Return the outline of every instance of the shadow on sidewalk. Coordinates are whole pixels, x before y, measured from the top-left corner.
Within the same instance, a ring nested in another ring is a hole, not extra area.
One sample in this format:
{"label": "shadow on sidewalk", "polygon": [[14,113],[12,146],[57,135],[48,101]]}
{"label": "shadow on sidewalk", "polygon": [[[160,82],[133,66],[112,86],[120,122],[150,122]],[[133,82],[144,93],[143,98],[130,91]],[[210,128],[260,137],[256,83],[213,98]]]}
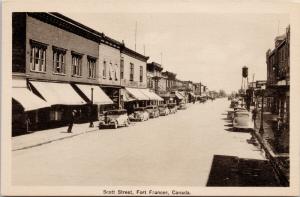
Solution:
{"label": "shadow on sidewalk", "polygon": [[270,163],[266,160],[262,160],[239,158],[234,156],[218,155],[214,155],[213,161],[211,169],[207,183],[207,186],[228,186],[259,187],[276,187],[281,186],[277,180]]}

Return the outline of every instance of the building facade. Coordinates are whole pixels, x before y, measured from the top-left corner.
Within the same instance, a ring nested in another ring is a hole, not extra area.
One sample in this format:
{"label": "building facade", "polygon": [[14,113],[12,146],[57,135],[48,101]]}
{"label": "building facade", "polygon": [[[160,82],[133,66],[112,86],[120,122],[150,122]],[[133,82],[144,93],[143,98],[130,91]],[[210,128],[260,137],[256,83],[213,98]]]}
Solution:
{"label": "building facade", "polygon": [[[40,12],[29,13],[17,12],[12,14],[13,45],[12,58],[13,90],[13,127],[24,127],[24,122],[14,122],[18,117],[22,117],[28,123],[26,129],[32,130],[59,126],[67,124],[70,120],[70,115],[74,109],[78,110],[78,116],[77,121],[88,121],[97,119],[97,104],[112,104],[112,102],[103,92],[98,85],[99,81],[99,44],[103,38],[103,34],[95,31],[67,17],[58,13],[38,13]],[[38,101],[29,108],[26,100],[33,99]],[[39,99],[43,102],[47,102],[47,107],[43,107],[37,104]]]}
{"label": "building facade", "polygon": [[289,91],[290,85],[290,27],[288,26],[284,35],[275,38],[275,48],[272,50],[269,49],[266,54],[267,72],[267,76],[266,91],[265,95],[267,99],[266,105],[266,110],[270,112],[277,117],[273,124],[273,131],[276,136],[276,148],[280,151],[284,152],[288,152],[289,148],[288,144],[289,136],[289,131],[290,95]]}
{"label": "building facade", "polygon": [[121,108],[121,102],[120,98],[121,94],[121,75],[120,71],[121,57],[121,43],[105,35],[104,35],[99,45],[99,65],[98,82],[101,86],[101,87],[104,91],[110,98],[116,104],[117,108]]}

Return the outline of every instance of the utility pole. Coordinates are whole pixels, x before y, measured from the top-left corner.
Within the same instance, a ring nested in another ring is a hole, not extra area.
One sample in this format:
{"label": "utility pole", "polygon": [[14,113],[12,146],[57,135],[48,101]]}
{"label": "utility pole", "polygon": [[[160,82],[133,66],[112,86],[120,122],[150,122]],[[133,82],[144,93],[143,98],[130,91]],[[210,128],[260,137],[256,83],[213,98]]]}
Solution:
{"label": "utility pole", "polygon": [[137,36],[137,22],[136,20],[135,27],[135,50],[136,52],[136,48]]}

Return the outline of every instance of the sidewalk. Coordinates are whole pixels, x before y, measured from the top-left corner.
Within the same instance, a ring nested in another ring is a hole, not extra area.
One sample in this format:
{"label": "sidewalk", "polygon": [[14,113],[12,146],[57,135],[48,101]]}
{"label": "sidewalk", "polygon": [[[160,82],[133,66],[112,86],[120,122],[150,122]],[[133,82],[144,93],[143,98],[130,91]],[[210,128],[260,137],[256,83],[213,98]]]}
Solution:
{"label": "sidewalk", "polygon": [[12,137],[12,151],[14,151],[21,150],[38,146],[60,140],[80,135],[88,132],[97,131],[98,129],[97,124],[98,126],[97,122],[94,122],[94,127],[90,128],[88,123],[78,124],[74,124],[72,131],[72,133],[67,133],[67,126],[58,128],[39,131],[38,131],[24,135]]}
{"label": "sidewalk", "polygon": [[[274,169],[274,170],[278,176],[278,178],[282,185],[287,186],[289,185],[289,158],[288,147],[283,149],[279,150],[275,147],[275,141],[274,133],[272,127],[272,120],[273,120],[275,116],[270,113],[266,112],[264,112],[263,123],[264,132],[263,134],[259,133],[261,116],[260,115],[261,113],[259,112],[256,119],[255,124],[254,132],[253,133],[255,138],[257,139],[265,153],[267,159],[269,159]],[[286,139],[290,138],[287,135],[282,138]],[[284,142],[287,143],[288,145],[288,142]]]}

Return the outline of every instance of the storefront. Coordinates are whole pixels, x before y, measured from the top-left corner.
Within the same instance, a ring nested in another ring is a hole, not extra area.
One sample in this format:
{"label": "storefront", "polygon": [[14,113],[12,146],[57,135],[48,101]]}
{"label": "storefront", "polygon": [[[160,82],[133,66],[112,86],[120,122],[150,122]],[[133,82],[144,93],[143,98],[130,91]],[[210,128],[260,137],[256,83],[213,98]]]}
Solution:
{"label": "storefront", "polygon": [[13,79],[12,98],[12,135],[15,135],[23,133],[32,130],[36,122],[39,122],[39,115],[43,114],[44,109],[49,109],[50,105],[42,99],[41,98],[37,96],[27,88],[27,83],[26,79]]}

